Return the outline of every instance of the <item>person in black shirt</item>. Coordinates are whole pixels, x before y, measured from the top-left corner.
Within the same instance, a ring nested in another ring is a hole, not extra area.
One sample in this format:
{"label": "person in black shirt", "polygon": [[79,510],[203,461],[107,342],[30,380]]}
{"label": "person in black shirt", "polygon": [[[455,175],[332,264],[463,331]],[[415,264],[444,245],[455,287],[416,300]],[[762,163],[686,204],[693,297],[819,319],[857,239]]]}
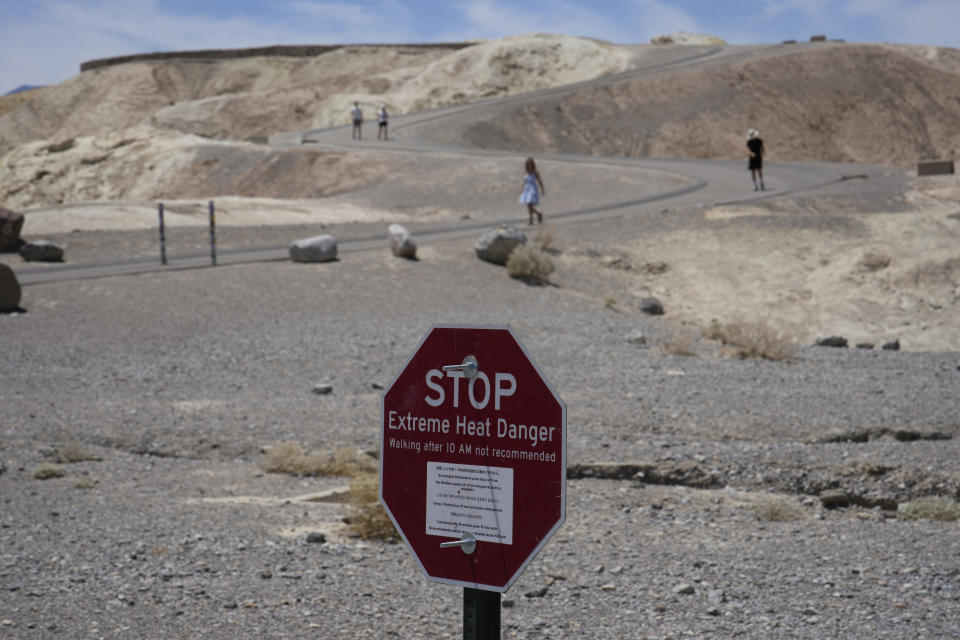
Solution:
{"label": "person in black shirt", "polygon": [[[749,152],[749,157],[748,168],[751,173],[751,177],[754,186],[754,190],[765,190],[762,167],[762,160],[764,152],[764,145],[758,131],[751,128],[748,132],[748,139],[746,145]],[[759,185],[757,179],[759,176]]]}

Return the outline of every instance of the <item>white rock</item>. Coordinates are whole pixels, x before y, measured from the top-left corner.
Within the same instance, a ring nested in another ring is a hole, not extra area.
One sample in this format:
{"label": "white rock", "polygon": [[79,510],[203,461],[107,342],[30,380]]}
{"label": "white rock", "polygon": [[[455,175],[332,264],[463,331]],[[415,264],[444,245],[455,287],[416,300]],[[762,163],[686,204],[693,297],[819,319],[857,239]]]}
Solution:
{"label": "white rock", "polygon": [[475,242],[475,249],[477,256],[481,259],[498,264],[504,265],[512,251],[518,246],[526,244],[527,238],[523,232],[513,226],[501,225],[486,232]]}
{"label": "white rock", "polygon": [[388,228],[391,249],[394,256],[412,259],[416,257],[417,246],[408,230],[399,224],[391,224]]}
{"label": "white rock", "polygon": [[326,262],[335,260],[337,257],[337,245],[335,239],[329,235],[328,234],[298,240],[292,243],[289,248],[291,259],[298,262]]}

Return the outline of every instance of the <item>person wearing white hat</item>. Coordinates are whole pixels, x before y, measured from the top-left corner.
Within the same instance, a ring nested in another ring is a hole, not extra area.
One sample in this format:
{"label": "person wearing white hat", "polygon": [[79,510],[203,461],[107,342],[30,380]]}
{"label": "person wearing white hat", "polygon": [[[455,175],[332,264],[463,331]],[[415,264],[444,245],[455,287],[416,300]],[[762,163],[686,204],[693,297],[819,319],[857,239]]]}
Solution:
{"label": "person wearing white hat", "polygon": [[753,182],[754,190],[765,190],[762,167],[762,160],[764,152],[764,144],[757,130],[751,128],[748,132],[748,139],[746,144],[749,154],[748,168],[751,173],[751,178]]}

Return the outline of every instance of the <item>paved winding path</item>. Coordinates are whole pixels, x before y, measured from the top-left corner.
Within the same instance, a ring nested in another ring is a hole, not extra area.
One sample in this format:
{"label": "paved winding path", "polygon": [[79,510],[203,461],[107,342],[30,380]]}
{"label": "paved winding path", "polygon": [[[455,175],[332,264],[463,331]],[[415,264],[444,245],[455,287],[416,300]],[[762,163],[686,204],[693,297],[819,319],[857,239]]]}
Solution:
{"label": "paved winding path", "polygon": [[[784,163],[771,164],[765,193],[750,190],[744,160],[657,159],[537,153],[537,159],[594,166],[605,164],[676,173],[693,179],[691,186],[638,197],[625,193],[612,202],[587,208],[551,211],[550,219],[560,224],[619,215],[638,215],[667,208],[742,202],[819,187],[842,179],[843,165]],[[809,45],[790,45],[719,47],[666,47],[661,52],[639,47],[634,49],[638,67],[624,72],[587,81],[511,96],[415,113],[391,118],[389,152],[420,153],[452,153],[468,156],[501,157],[519,161],[524,155],[519,152],[446,146],[418,139],[415,132],[422,124],[439,125],[446,119],[454,119],[494,107],[533,104],[547,97],[569,94],[593,87],[628,81],[638,77],[683,69],[696,69],[801,49]],[[126,275],[165,270],[193,269],[211,265],[209,255],[170,258],[167,266],[160,265],[156,259],[100,264],[83,264],[17,269],[17,276],[22,286],[56,281]],[[385,151],[384,144],[371,139],[356,141],[349,139],[349,125],[301,132],[278,134],[270,137],[270,145],[350,150],[365,149]],[[288,248],[284,246],[226,252],[219,254],[217,264],[224,265],[289,259]],[[419,243],[476,235],[478,228],[489,228],[490,222],[464,222],[417,232]],[[340,253],[383,249],[385,238],[380,234],[375,237],[337,239]],[[523,223],[520,217],[503,222]]]}

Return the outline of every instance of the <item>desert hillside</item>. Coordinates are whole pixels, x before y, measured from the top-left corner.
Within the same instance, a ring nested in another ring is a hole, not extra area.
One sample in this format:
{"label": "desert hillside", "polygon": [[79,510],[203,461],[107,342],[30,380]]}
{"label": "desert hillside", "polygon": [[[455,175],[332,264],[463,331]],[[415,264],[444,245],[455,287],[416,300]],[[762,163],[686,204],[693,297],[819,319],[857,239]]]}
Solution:
{"label": "desert hillside", "polygon": [[0,117],[0,154],[28,141],[94,135],[142,124],[220,139],[236,139],[345,124],[352,101],[360,101],[370,116],[383,103],[396,114],[495,96],[501,96],[588,79],[626,69],[631,58],[625,49],[586,39],[547,35],[533,35],[478,43],[466,48],[398,46],[349,46],[311,57],[262,56],[233,59],[199,59],[139,60],[90,70],[44,92]]}
{"label": "desert hillside", "polygon": [[[358,99],[371,117],[379,103],[398,114],[580,82],[651,64],[654,55],[693,50],[675,45],[618,46],[566,36],[531,35],[455,47],[373,46],[344,47],[312,57],[263,56],[232,59],[140,60],[86,71],[59,85],[0,100],[0,203],[11,208],[26,208],[89,200],[161,196],[169,198],[277,192],[276,168],[315,165],[317,155],[277,165],[277,153],[229,143],[285,131],[297,131],[343,124],[350,104]],[[843,161],[911,165],[921,158],[954,157],[960,147],[960,103],[954,93],[960,77],[960,51],[940,48],[827,43],[815,46],[771,47],[758,56],[710,60],[669,71],[620,76],[617,82],[515,100],[450,116],[442,127],[419,126],[416,137],[465,146],[641,157],[742,158],[744,130],[758,127],[767,143],[771,161]],[[283,197],[302,198],[337,190],[316,185],[308,172],[303,180],[282,180]],[[218,140],[220,164],[211,160],[211,140]],[[223,166],[239,166],[232,178],[223,178]]]}
{"label": "desert hillside", "polygon": [[910,165],[921,159],[955,157],[960,149],[960,103],[956,88],[960,83],[960,51],[949,48],[830,44],[722,65],[710,65],[664,74],[649,75],[567,94],[465,114],[455,126],[420,131],[417,135],[448,143],[482,147],[642,157],[738,158],[744,156],[744,135],[749,127],[760,129],[771,160],[838,162]]}

